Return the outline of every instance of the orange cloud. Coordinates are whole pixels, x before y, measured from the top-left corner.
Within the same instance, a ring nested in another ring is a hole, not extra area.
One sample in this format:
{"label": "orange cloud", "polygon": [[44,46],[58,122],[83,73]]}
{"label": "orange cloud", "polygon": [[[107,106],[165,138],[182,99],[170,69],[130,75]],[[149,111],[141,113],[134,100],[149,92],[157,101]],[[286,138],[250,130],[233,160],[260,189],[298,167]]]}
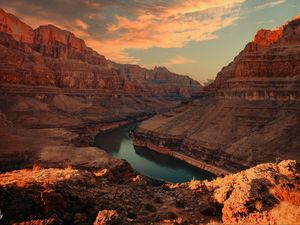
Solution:
{"label": "orange cloud", "polygon": [[98,50],[109,58],[123,62],[132,62],[133,58],[126,54],[126,49],[146,49],[155,47],[164,48],[177,48],[185,46],[188,42],[208,40],[216,38],[215,32],[220,29],[233,24],[239,17],[239,7],[245,0],[222,0],[198,1],[194,0],[192,1],[184,1],[169,8],[158,9],[158,12],[148,11],[141,9],[138,12],[138,16],[134,19],[130,19],[124,16],[115,16],[116,22],[107,25],[107,30],[111,37],[107,39],[98,40],[90,39],[87,42],[94,48]]}
{"label": "orange cloud", "polygon": [[168,67],[176,65],[188,64],[195,63],[196,61],[192,59],[187,58],[182,56],[177,56],[175,57],[170,59],[166,62],[161,64],[164,66]]}
{"label": "orange cloud", "polygon": [[89,27],[89,25],[82,20],[78,19],[76,19],[75,22],[76,25],[83,30],[87,30]]}
{"label": "orange cloud", "polygon": [[[69,30],[79,37],[85,40],[87,45],[109,58],[118,62],[127,63],[138,63],[138,59],[133,57],[128,54],[128,50],[133,49],[147,49],[155,47],[162,48],[180,48],[193,41],[199,41],[208,40],[216,38],[215,32],[225,27],[232,25],[240,16],[240,6],[247,0],[188,0],[184,1],[178,0],[162,1],[150,0],[130,1],[126,4],[120,0],[97,3],[94,1],[75,1],[64,1],[68,6],[64,10],[55,8],[55,6],[44,8],[42,4],[38,5],[15,1],[8,1],[12,10],[17,9],[18,16],[27,23],[35,28],[39,25],[51,23],[63,29]],[[114,16],[113,18],[105,16],[105,12],[112,12]],[[75,13],[65,13],[70,8]],[[120,11],[113,11],[114,8],[123,9]],[[88,25],[93,23],[93,28]]]}

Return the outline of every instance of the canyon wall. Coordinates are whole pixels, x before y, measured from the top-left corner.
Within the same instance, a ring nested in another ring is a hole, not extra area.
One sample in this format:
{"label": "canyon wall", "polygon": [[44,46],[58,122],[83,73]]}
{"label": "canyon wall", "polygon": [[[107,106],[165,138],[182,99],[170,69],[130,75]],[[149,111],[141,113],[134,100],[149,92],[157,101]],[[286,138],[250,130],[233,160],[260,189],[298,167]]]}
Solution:
{"label": "canyon wall", "polygon": [[217,96],[221,98],[245,98],[251,100],[275,99],[282,100],[300,100],[300,18],[291,21],[279,28],[274,30],[268,30],[262,29],[257,32],[253,42],[248,43],[243,51],[227,66],[222,69],[217,75],[216,79],[210,87],[213,90],[217,90]]}
{"label": "canyon wall", "polygon": [[189,162],[191,158],[199,161],[194,165],[207,169],[218,174],[221,172],[214,167],[222,168],[223,174],[234,171],[238,171],[261,162],[275,161],[281,158],[300,160],[300,154],[299,150],[300,144],[300,102],[300,19],[295,19],[276,30],[259,30],[252,43],[247,44],[244,50],[227,66],[220,71],[212,84],[204,88],[207,92],[207,96],[194,101],[186,105],[143,122],[133,134],[136,145],[143,146],[168,154],[181,154],[181,158]]}
{"label": "canyon wall", "polygon": [[1,55],[0,80],[1,84],[5,83],[19,85],[32,85],[53,86],[62,88],[91,89],[119,91],[131,94],[164,97],[188,97],[199,92],[201,87],[199,83],[186,76],[181,76],[173,73],[164,68],[155,68],[152,70],[146,69],[136,65],[121,65],[110,61],[90,48],[86,46],[85,42],[77,37],[69,31],[63,30],[52,25],[47,25],[41,26],[34,30],[14,16],[0,9],[0,39]]}

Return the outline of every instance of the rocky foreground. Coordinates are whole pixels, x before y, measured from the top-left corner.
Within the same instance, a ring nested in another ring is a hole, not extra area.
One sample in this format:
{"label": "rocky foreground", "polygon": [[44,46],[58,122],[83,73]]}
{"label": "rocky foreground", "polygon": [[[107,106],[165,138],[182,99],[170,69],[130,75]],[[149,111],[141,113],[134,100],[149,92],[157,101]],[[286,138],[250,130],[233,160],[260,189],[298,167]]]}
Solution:
{"label": "rocky foreground", "polygon": [[279,159],[291,159],[300,160],[300,105],[299,101],[300,91],[300,19],[296,18],[278,29],[274,30],[260,30],[255,37],[233,61],[219,72],[215,81],[206,88],[209,95],[168,112],[156,116],[142,123],[132,135],[136,145],[145,146],[157,151],[175,156],[195,165],[218,174],[225,174],[242,170],[263,162],[274,162]]}
{"label": "rocky foreground", "polygon": [[45,168],[35,167],[31,169],[23,169],[0,174],[0,206],[3,217],[0,224],[120,224],[216,224],[220,223],[229,224],[298,224],[300,220],[299,164],[291,160],[281,162],[277,164],[268,163],[259,165],[253,168],[231,175],[211,181],[195,181],[179,184],[165,184],[160,186],[154,181],[140,175],[136,176],[131,172],[129,167],[107,169],[103,167],[96,171],[75,169],[70,167],[63,169]]}

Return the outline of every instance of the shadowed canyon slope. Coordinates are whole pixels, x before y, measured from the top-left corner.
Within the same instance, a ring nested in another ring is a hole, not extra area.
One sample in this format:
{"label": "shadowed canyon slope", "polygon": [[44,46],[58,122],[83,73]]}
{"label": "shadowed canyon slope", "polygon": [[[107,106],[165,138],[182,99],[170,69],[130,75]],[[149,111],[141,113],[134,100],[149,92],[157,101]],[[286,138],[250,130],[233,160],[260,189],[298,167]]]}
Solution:
{"label": "shadowed canyon slope", "polygon": [[134,134],[136,145],[147,146],[158,151],[174,155],[187,161],[200,160],[196,165],[218,173],[223,173],[218,168],[226,169],[228,171],[237,171],[247,167],[255,165],[260,162],[274,161],[278,158],[300,160],[300,154],[300,97],[300,19],[295,19],[277,30],[272,31],[266,30],[260,30],[255,37],[254,41],[248,44],[242,52],[226,67],[219,72],[216,79],[210,86],[206,88],[208,97],[196,100],[189,104],[173,110],[172,112],[164,113],[142,123]]}

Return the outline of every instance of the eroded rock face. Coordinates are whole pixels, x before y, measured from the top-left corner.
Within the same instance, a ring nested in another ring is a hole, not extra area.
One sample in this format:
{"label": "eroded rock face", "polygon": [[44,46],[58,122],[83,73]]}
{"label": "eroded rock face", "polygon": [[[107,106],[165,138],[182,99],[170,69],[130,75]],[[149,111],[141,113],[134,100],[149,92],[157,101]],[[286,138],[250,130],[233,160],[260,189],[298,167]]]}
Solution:
{"label": "eroded rock face", "polygon": [[[133,132],[134,144],[138,146],[144,146],[168,155],[169,150],[200,161],[194,165],[201,167],[203,164],[205,169],[217,174],[223,173],[215,168],[207,166],[204,164],[209,164],[227,171],[238,171],[248,167],[256,165],[258,163],[274,161],[279,158],[284,159],[290,158],[300,160],[299,146],[300,142],[299,135],[299,103],[293,103],[266,101],[250,101],[242,100],[214,99],[210,98],[196,101],[187,105],[177,108],[169,112],[158,115],[148,120],[142,122],[137,129]],[[289,146],[288,149],[282,147]],[[181,157],[184,161],[186,157]]]}
{"label": "eroded rock face", "polygon": [[99,212],[96,219],[93,224],[96,225],[109,225],[120,224],[121,222],[120,218],[117,212],[118,211],[112,210],[103,210]]}
{"label": "eroded rock face", "polygon": [[34,32],[32,28],[18,19],[18,18],[11,14],[7,13],[3,10],[0,7],[0,32],[3,32],[8,34],[12,36],[15,40],[23,42],[30,44],[33,44],[34,34]]}
{"label": "eroded rock face", "polygon": [[[141,66],[127,64],[123,65],[114,63],[111,65],[116,69],[119,76],[125,78],[124,89],[130,92],[141,92],[139,93],[147,92],[151,92],[151,95],[164,95],[167,93],[168,96],[181,96],[189,98],[193,95],[197,95],[200,91],[198,82],[191,79],[187,76],[183,76],[170,72],[167,68],[163,67],[156,67],[151,70],[140,67]],[[181,86],[177,86],[180,82]],[[143,83],[142,87],[140,84]]]}
{"label": "eroded rock face", "polygon": [[[201,87],[199,83],[186,76],[180,76],[171,72],[164,68],[156,68],[152,70],[145,69],[135,65],[122,65],[111,62],[101,55],[86,46],[85,42],[70,32],[51,25],[41,26],[34,30],[13,15],[5,12],[1,8],[0,15],[0,48],[1,52],[0,57],[1,61],[0,72],[0,82],[14,84],[52,86],[63,88],[108,90],[115,91],[119,90],[129,94],[168,97],[187,97],[198,92]],[[181,88],[185,88],[184,92]]]}
{"label": "eroded rock face", "polygon": [[300,93],[299,81],[300,69],[300,18],[291,21],[277,30],[267,30],[263,29],[257,32],[253,42],[250,42],[240,54],[227,66],[220,71],[211,87],[218,90],[220,97],[231,98],[245,98],[250,100],[255,99],[289,100],[300,99]]}
{"label": "eroded rock face", "polygon": [[257,46],[256,50],[262,49],[269,46],[274,44],[280,40],[281,37],[282,39],[283,33],[283,28],[280,28],[276,30],[268,30],[262,29],[258,31],[256,35],[252,44],[252,45]]}
{"label": "eroded rock face", "polygon": [[[300,196],[299,187],[299,182],[294,179],[299,176],[299,171],[297,168],[296,161],[284,161],[278,164],[263,164],[245,171],[223,178],[219,178],[207,184],[207,188],[213,191],[213,195],[217,202],[223,205],[222,214],[222,219],[224,224],[250,224],[254,223],[259,224],[267,223],[272,224],[278,224],[282,223],[287,224],[296,224],[300,217],[299,206],[300,208],[299,200]],[[289,216],[284,218],[281,216],[290,210]]]}
{"label": "eroded rock face", "polygon": [[[122,183],[112,175],[89,172],[72,168],[60,169],[51,169],[36,168],[9,172],[0,174],[0,206],[4,215],[3,222],[10,224],[84,224],[145,224],[149,223],[156,224],[209,224],[213,223],[236,224],[297,224],[299,217],[299,168],[293,160],[287,160],[277,164],[267,163],[244,171],[211,181],[193,181],[180,184],[165,184],[161,186],[153,186],[149,178],[131,176]],[[287,210],[290,210],[288,219],[286,216]]]}
{"label": "eroded rock face", "polygon": [[70,32],[62,30],[52,25],[48,25],[44,26],[39,26],[34,32],[35,37],[34,38],[34,48],[43,55],[55,58],[76,58],[72,55],[80,54],[84,53],[87,48],[83,40],[75,37],[75,35]]}

